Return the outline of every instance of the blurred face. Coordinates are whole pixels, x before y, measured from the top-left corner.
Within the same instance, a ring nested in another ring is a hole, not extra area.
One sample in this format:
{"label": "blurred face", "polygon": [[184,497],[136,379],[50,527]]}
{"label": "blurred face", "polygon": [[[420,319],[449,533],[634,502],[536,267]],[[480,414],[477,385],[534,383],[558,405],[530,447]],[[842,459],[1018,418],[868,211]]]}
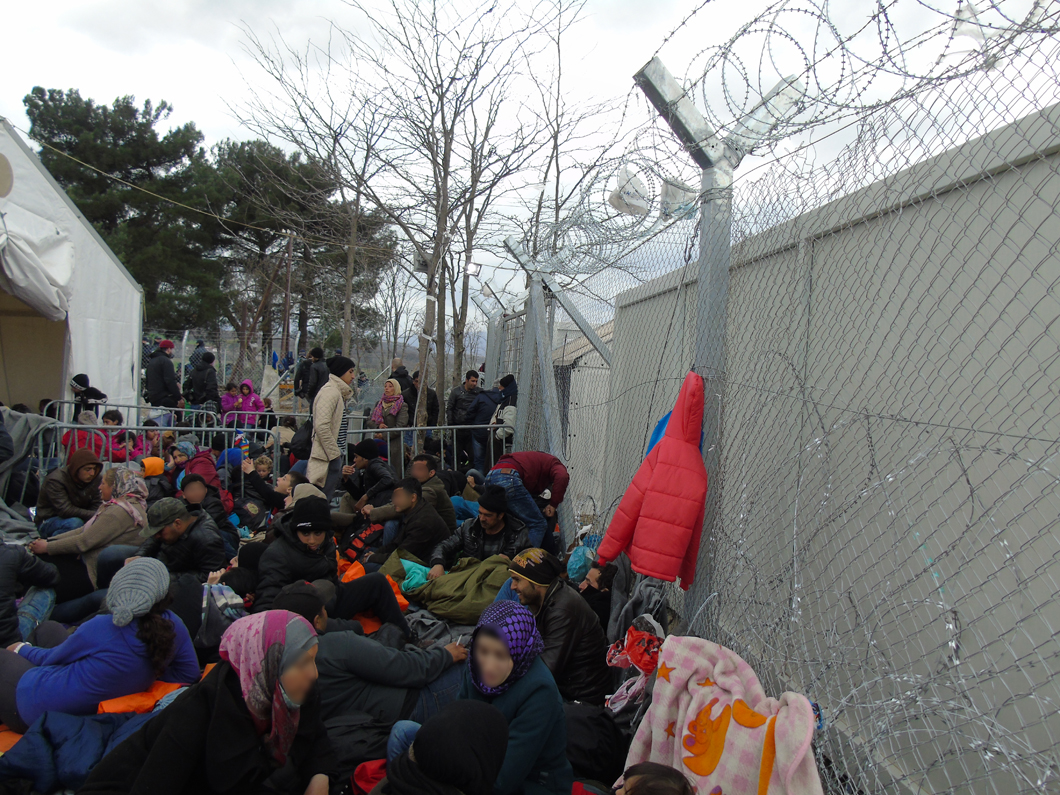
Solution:
{"label": "blurred face", "polygon": [[392,494],[392,501],[395,508],[398,512],[403,513],[409,510],[415,505],[416,497],[402,488],[395,488]]}
{"label": "blurred face", "polygon": [[490,511],[480,506],[478,515],[481,526],[488,533],[492,533],[499,532],[503,527],[503,520],[504,514]]}
{"label": "blurred face", "polygon": [[585,578],[579,586],[579,591],[584,591],[590,587],[596,590],[600,590],[599,580],[600,582],[601,570],[594,568],[590,568]]}
{"label": "blurred face", "polygon": [[300,704],[304,703],[312,687],[318,676],[318,672],[315,663],[318,647],[314,646],[293,664],[287,670],[280,678],[280,682],[287,695],[293,702]]}
{"label": "blurred face", "polygon": [[250,389],[247,385],[241,385],[240,390],[241,394],[245,396],[250,394],[251,390]]}
{"label": "blurred face", "polygon": [[511,573],[512,584],[512,588],[516,593],[520,603],[526,606],[535,607],[541,604],[547,588],[535,584],[517,574]]}
{"label": "blurred face", "polygon": [[384,386],[384,395],[388,397],[393,397],[396,393],[393,383],[387,382]]}
{"label": "blurred face", "polygon": [[197,505],[202,503],[207,494],[207,486],[203,483],[197,482],[193,482],[184,487],[183,492],[185,499],[191,504]]}
{"label": "blurred face", "polygon": [[100,483],[100,493],[103,500],[108,501],[112,499],[113,495],[113,485],[105,479]]}
{"label": "blurred face", "polygon": [[255,469],[258,475],[263,479],[267,479],[271,473],[271,469],[266,465],[257,464],[259,465],[255,465]]}
{"label": "blurred face", "polygon": [[427,482],[435,473],[428,468],[428,464],[423,461],[413,461],[410,466],[409,473],[421,483]]}
{"label": "blurred face", "polygon": [[474,655],[476,664],[483,683],[489,687],[497,687],[505,682],[511,673],[514,665],[508,649],[500,639],[480,632],[475,639],[474,648]]}
{"label": "blurred face", "polygon": [[90,464],[82,467],[77,471],[78,480],[86,484],[90,483],[98,476],[101,471],[101,466],[94,464]]}
{"label": "blurred face", "polygon": [[479,380],[477,376],[470,378],[466,381],[466,388],[469,392],[478,386]]}
{"label": "blurred face", "polygon": [[300,541],[307,546],[310,550],[315,551],[321,548],[324,542],[326,535],[326,531],[322,529],[314,529],[308,532],[298,531],[297,536]]}

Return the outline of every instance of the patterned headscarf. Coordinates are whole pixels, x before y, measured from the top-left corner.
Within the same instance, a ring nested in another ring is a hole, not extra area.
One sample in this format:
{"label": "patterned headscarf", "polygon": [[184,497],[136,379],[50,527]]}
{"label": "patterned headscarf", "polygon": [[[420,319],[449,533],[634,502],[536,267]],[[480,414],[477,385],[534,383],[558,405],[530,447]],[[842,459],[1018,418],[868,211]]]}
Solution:
{"label": "patterned headscarf", "polygon": [[397,416],[405,402],[401,392],[401,384],[395,379],[388,379],[384,384],[389,383],[394,385],[395,395],[388,397],[384,395],[377,403],[372,412],[370,418],[378,426],[384,425],[384,416],[388,413],[394,416]]}
{"label": "patterned headscarf", "polygon": [[[497,696],[507,691],[513,683],[525,675],[535,660],[545,648],[533,615],[527,608],[514,601],[493,602],[483,611],[470,644],[468,663],[472,682],[478,691],[487,696]],[[478,632],[484,628],[490,629],[506,645],[513,662],[513,668],[506,681],[495,687],[487,686],[481,679],[475,660],[474,648]]]}
{"label": "patterned headscarf", "polygon": [[135,527],[139,528],[146,526],[146,518],[148,489],[142,476],[136,471],[123,467],[116,467],[105,473],[105,479],[114,478],[112,498],[102,504],[95,514],[85,523],[84,530],[88,529],[95,521],[107,505],[114,505],[125,511],[133,520]]}
{"label": "patterned headscarf", "polygon": [[281,675],[318,641],[314,629],[304,618],[288,611],[273,610],[259,613],[236,620],[225,632],[220,643],[220,655],[237,673],[244,700],[259,733],[266,736],[265,745],[279,765],[284,765],[298,729],[300,707],[289,705],[281,686]]}
{"label": "patterned headscarf", "polygon": [[178,450],[189,458],[189,459],[195,456],[197,452],[195,445],[187,441],[180,441],[175,446]]}

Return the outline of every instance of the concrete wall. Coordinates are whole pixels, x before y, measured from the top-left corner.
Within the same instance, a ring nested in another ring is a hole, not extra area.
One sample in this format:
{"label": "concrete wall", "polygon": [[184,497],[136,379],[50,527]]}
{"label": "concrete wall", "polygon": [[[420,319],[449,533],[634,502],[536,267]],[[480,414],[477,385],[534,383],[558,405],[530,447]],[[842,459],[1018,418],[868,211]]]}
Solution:
{"label": "concrete wall", "polygon": [[[771,689],[803,691],[826,711],[827,728],[815,740],[836,771],[867,792],[1016,792],[1045,775],[1060,729],[1060,642],[1059,496],[1055,471],[1060,410],[1060,108],[1053,107],[754,237],[734,251],[729,290],[722,472],[709,474],[722,493],[722,524],[702,547],[716,571],[718,640],[746,655]],[[671,407],[693,351],[697,296],[694,265],[617,296],[607,425],[605,503],[620,497],[638,464],[653,423]],[[702,593],[685,606],[686,614],[702,606]]]}

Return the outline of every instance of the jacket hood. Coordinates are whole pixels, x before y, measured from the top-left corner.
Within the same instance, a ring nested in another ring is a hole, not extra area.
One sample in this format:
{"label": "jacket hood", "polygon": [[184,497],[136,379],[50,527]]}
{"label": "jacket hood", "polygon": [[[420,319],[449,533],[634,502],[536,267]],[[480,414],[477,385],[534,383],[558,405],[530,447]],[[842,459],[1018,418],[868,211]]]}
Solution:
{"label": "jacket hood", "polygon": [[702,376],[690,371],[685,379],[674,407],[664,435],[670,438],[677,439],[699,447],[702,429],[705,394]]}
{"label": "jacket hood", "polygon": [[409,374],[406,366],[402,365],[393,371],[393,376],[400,377],[407,377]]}
{"label": "jacket hood", "polygon": [[255,392],[253,383],[251,379],[247,379],[242,381],[240,387],[246,386],[250,389],[250,393],[253,394]]}
{"label": "jacket hood", "polygon": [[157,457],[146,457],[142,459],[142,463],[144,470],[144,477],[152,477],[164,474],[164,459]]}
{"label": "jacket hood", "polygon": [[200,361],[194,366],[194,370],[200,372],[212,369],[214,369],[213,364]]}
{"label": "jacket hood", "polygon": [[500,392],[501,399],[507,399],[518,395],[518,384],[514,382],[507,387],[504,387]]}
{"label": "jacket hood", "polygon": [[[78,485],[83,485],[77,479],[77,472],[86,465],[94,465],[100,468],[100,475],[102,471],[102,463],[98,457],[91,449],[85,448],[80,448],[72,452],[68,460],[67,471]],[[93,482],[94,484],[99,478],[99,474]]]}

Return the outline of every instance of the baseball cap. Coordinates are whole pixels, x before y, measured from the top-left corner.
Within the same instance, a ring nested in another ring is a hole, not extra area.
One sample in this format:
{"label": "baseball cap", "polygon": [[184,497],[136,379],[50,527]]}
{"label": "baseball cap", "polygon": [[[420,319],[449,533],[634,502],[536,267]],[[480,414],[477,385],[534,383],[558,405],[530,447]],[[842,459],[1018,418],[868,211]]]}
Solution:
{"label": "baseball cap", "polygon": [[172,497],[165,497],[149,507],[147,514],[148,521],[146,526],[140,530],[140,536],[144,538],[153,537],[178,518],[188,513],[186,505],[179,499]]}

